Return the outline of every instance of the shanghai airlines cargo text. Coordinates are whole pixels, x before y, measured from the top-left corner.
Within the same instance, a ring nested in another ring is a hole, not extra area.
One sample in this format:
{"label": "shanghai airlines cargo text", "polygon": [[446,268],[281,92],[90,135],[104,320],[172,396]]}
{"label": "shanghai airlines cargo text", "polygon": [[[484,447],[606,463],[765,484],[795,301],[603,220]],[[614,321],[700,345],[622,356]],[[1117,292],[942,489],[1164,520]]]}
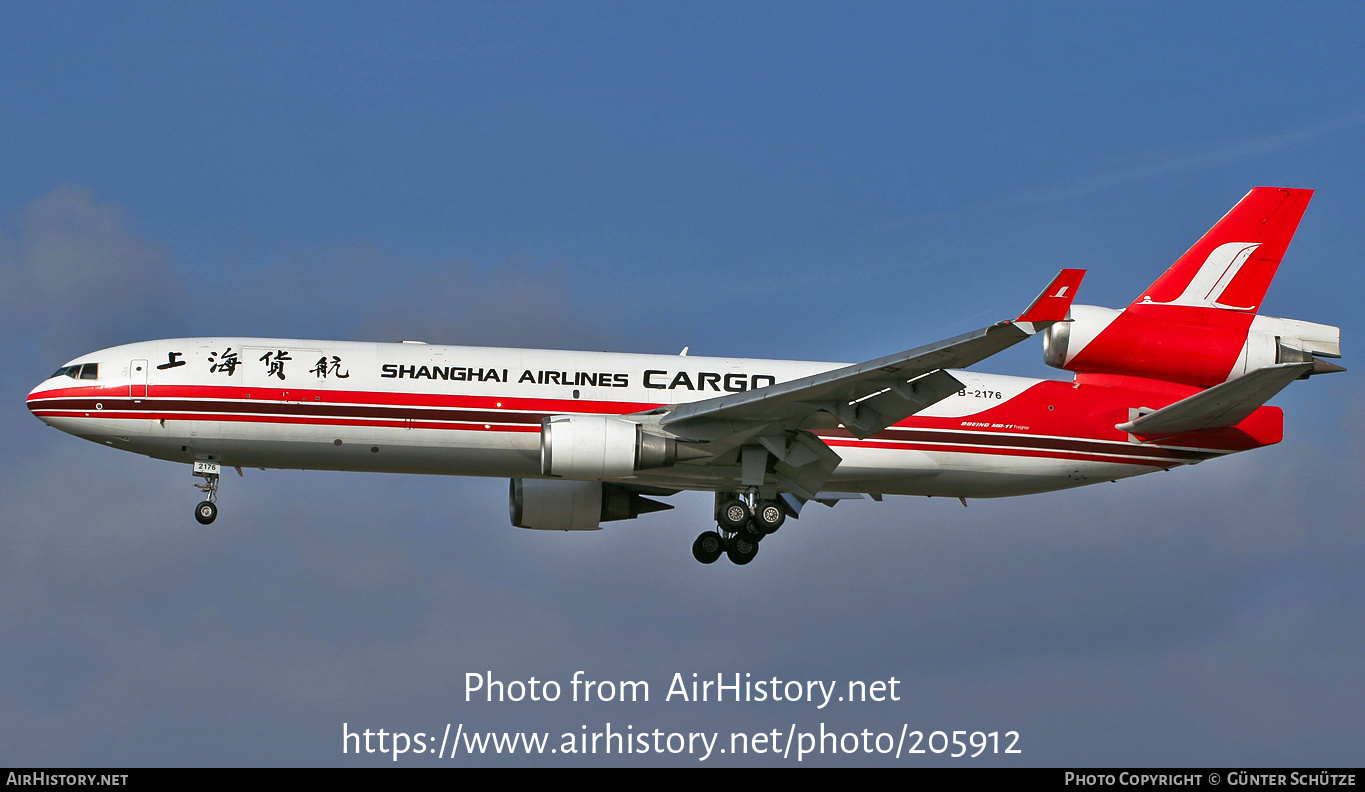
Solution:
{"label": "shanghai airlines cargo text", "polygon": [[[652,369],[643,371],[642,381],[645,388],[656,389],[727,392],[736,393],[769,386],[776,383],[776,376],[760,374],[679,371],[670,375],[669,371]],[[509,368],[383,364],[381,368],[381,379],[421,379],[463,382],[511,382]],[[594,371],[536,370],[524,369],[515,384],[564,385],[625,388],[630,386],[630,374]]]}

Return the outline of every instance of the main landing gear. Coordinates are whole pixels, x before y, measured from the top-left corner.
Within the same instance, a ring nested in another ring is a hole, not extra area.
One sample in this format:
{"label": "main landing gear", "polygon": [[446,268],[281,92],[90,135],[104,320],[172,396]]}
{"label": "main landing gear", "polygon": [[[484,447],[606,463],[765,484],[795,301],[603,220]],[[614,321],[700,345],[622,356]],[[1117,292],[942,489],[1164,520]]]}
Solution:
{"label": "main landing gear", "polygon": [[718,530],[702,532],[694,542],[692,550],[696,560],[704,564],[714,563],[723,553],[736,565],[747,565],[757,554],[761,540],[768,535],[777,531],[785,521],[787,515],[781,504],[771,500],[759,500],[753,491],[724,501],[717,510]]}

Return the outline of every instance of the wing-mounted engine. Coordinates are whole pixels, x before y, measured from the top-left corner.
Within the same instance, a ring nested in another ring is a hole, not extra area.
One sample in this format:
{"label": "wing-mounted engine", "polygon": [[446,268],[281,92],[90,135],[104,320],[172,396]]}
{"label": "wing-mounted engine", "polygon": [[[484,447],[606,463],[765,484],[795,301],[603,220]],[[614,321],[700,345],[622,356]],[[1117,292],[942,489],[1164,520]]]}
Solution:
{"label": "wing-mounted engine", "polygon": [[546,417],[542,422],[541,443],[541,470],[544,475],[579,480],[602,481],[630,476],[636,471],[670,466],[678,460],[678,445],[676,439],[646,431],[640,423],[620,418],[595,415],[563,415]]}
{"label": "wing-mounted engine", "polygon": [[599,530],[601,522],[633,519],[642,514],[671,509],[672,505],[646,498],[637,492],[622,486],[593,481],[511,479],[509,491],[509,506],[511,521],[514,527],[543,530]]}
{"label": "wing-mounted engine", "polygon": [[1050,366],[1079,373],[1117,374],[1155,379],[1208,388],[1270,365],[1310,362],[1314,364],[1304,376],[1342,370],[1339,366],[1316,357],[1340,357],[1340,328],[1310,322],[1232,312],[1168,306],[1147,310],[1140,304],[1123,311],[1095,306],[1073,305],[1069,321],[1053,325],[1044,332],[1044,361]]}

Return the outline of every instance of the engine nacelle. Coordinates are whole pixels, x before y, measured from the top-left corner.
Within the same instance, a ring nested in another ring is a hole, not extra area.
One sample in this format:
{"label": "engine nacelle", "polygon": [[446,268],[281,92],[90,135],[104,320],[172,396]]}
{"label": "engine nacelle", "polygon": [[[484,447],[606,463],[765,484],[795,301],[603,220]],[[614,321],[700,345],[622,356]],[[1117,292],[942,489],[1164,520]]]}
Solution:
{"label": "engine nacelle", "polygon": [[637,422],[605,416],[571,415],[546,417],[542,422],[541,443],[541,470],[544,475],[570,479],[598,481],[626,477],[638,470],[665,467],[677,462],[677,440],[646,432]]}
{"label": "engine nacelle", "polygon": [[511,479],[509,491],[509,509],[512,524],[516,527],[543,530],[599,530],[601,522],[633,519],[641,514],[670,509],[672,505],[648,499],[621,486],[593,481],[580,481],[524,479]]}
{"label": "engine nacelle", "polygon": [[[1072,305],[1070,321],[1054,324],[1044,332],[1044,360],[1049,366],[1077,372],[1130,375],[1208,388],[1270,364],[1314,361],[1314,354],[1338,358],[1340,329],[1322,324],[1228,311],[1161,306],[1159,315],[1141,304],[1124,311],[1095,306]],[[1319,361],[1314,373],[1338,369]]]}
{"label": "engine nacelle", "polygon": [[[1305,321],[1257,315],[1253,318],[1245,346],[1232,372],[1233,377],[1239,376],[1266,365],[1295,362],[1313,362],[1315,356],[1340,358],[1340,331],[1338,327]],[[1328,365],[1327,370],[1336,368]]]}
{"label": "engine nacelle", "polygon": [[1052,324],[1043,334],[1044,361],[1047,365],[1061,369],[1068,369],[1068,364],[1073,357],[1087,346],[1121,314],[1118,310],[1097,306],[1073,304],[1068,315],[1068,321]]}

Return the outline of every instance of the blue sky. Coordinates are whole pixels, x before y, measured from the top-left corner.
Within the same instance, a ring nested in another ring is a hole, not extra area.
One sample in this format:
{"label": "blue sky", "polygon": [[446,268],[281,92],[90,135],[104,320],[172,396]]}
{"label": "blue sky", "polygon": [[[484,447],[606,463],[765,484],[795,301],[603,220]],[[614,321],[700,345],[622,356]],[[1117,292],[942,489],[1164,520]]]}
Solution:
{"label": "blue sky", "polygon": [[[1317,189],[1263,311],[1342,326],[1347,368],[1358,335],[1365,206],[1365,10],[1359,4],[624,4],[67,4],[0,7],[0,328],[11,341],[0,370],[0,645],[0,759],[19,764],[338,764],[341,722],[420,732],[447,721],[557,732],[608,719],[687,729],[831,725],[1023,731],[1026,764],[1354,764],[1362,735],[1365,593],[1359,583],[1363,397],[1355,371],[1298,384],[1275,401],[1286,409],[1286,442],[1236,459],[1086,490],[972,505],[905,499],[813,512],[746,569],[695,565],[687,549],[706,515],[705,498],[678,497],[679,509],[585,536],[543,536],[507,526],[504,481],[262,471],[224,483],[222,518],[207,532],[189,520],[195,494],[183,469],[79,442],[40,425],[21,405],[26,390],[66,359],[111,344],[176,335],[239,334],[605,349],[840,360],[861,360],[963,332],[1017,312],[1060,267],[1088,268],[1081,301],[1124,305],[1253,185]],[[829,716],[800,709],[476,707],[462,701],[466,670],[565,680],[578,669],[664,685],[673,671],[846,679],[900,677],[914,698],[897,707],[857,707]],[[984,370],[1052,377],[1033,343],[984,364]]]}

